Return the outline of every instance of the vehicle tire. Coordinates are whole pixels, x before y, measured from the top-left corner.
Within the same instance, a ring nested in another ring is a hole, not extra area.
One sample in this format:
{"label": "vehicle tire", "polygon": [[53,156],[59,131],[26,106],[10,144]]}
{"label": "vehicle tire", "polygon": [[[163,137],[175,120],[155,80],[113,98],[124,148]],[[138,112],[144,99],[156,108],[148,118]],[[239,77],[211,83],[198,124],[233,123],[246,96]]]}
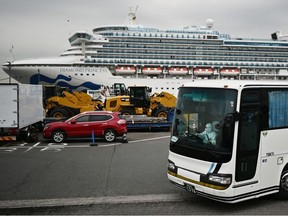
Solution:
{"label": "vehicle tire", "polygon": [[50,111],[48,116],[50,117],[59,118],[65,118],[69,117],[69,114],[67,110],[63,108],[56,108]]}
{"label": "vehicle tire", "polygon": [[278,196],[276,197],[283,199],[288,199],[288,170],[284,170],[282,173],[280,181],[279,190]]}
{"label": "vehicle tire", "polygon": [[168,110],[165,108],[159,108],[161,109],[156,110],[154,114],[154,117],[162,117],[163,118],[168,119]]}
{"label": "vehicle tire", "polygon": [[135,115],[135,110],[132,108],[129,108],[121,110],[121,115]]}
{"label": "vehicle tire", "polygon": [[57,130],[53,132],[52,135],[52,140],[57,143],[60,143],[65,141],[66,137],[66,136],[65,132],[60,130]]}
{"label": "vehicle tire", "polygon": [[104,137],[105,141],[110,142],[111,142],[115,141],[117,136],[115,131],[111,129],[107,130],[106,130],[104,134]]}

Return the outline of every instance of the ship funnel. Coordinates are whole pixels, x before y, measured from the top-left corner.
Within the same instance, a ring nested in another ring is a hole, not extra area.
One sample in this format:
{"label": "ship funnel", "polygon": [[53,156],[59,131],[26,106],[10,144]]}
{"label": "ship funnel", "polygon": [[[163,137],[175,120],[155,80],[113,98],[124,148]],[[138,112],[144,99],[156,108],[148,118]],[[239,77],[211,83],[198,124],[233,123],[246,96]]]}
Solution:
{"label": "ship funnel", "polygon": [[287,41],[288,39],[288,34],[284,35],[286,34],[283,34],[279,31],[276,32],[271,34],[271,36],[272,40],[276,40]]}
{"label": "ship funnel", "polygon": [[279,31],[272,33],[271,36],[272,40],[278,40]]}

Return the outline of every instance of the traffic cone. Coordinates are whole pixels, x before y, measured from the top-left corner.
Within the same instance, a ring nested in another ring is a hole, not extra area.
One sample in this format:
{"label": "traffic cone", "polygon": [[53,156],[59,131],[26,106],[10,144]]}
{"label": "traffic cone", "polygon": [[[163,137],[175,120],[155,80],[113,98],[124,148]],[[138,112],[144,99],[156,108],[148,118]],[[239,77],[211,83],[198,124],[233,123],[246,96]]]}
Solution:
{"label": "traffic cone", "polygon": [[94,130],[92,130],[92,144],[91,142],[90,146],[99,146],[97,145],[99,144],[95,143]]}

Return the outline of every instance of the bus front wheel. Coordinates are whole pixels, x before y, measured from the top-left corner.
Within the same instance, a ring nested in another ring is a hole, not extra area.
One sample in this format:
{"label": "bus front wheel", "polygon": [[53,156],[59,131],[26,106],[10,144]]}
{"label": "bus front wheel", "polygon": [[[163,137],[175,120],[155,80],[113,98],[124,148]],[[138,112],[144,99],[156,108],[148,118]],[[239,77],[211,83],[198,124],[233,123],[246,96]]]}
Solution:
{"label": "bus front wheel", "polygon": [[279,197],[281,198],[288,199],[288,170],[287,170],[283,171],[283,172],[281,176],[280,182]]}

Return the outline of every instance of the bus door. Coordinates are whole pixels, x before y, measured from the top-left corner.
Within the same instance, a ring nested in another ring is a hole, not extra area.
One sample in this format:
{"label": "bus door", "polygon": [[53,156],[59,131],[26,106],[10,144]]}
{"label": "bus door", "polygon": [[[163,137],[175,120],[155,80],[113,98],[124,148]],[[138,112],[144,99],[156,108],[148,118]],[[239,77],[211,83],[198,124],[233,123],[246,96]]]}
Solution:
{"label": "bus door", "polygon": [[248,90],[243,90],[241,99],[240,110],[240,118],[239,125],[237,150],[236,154],[235,187],[235,195],[240,194],[251,192],[251,188],[253,187],[253,190],[257,188],[257,184],[259,180],[259,176],[260,172],[258,171],[257,166],[259,166],[258,160],[259,150],[260,130],[261,108],[261,91],[258,89],[246,89]]}

